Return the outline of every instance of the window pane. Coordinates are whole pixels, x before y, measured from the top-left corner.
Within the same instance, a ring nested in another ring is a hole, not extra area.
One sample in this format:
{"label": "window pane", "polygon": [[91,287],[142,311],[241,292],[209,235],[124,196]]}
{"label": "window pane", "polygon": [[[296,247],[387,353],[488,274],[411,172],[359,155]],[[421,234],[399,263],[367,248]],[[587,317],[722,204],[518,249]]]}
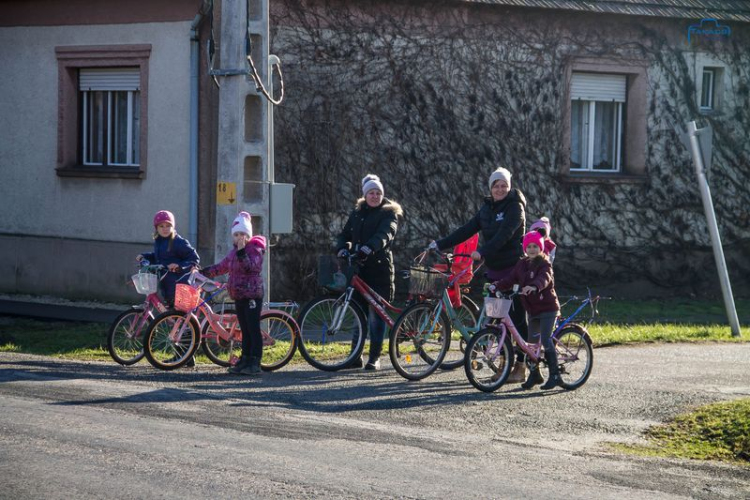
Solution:
{"label": "window pane", "polygon": [[701,101],[700,106],[703,108],[712,108],[713,88],[714,72],[711,70],[707,70],[703,72],[702,90],[701,95]]}
{"label": "window pane", "polygon": [[128,123],[128,111],[127,107],[128,101],[127,96],[128,92],[122,91],[113,91],[112,122],[112,163],[117,164],[127,164],[127,151],[128,145],[127,141]]}
{"label": "window pane", "polygon": [[571,102],[571,168],[574,169],[588,168],[587,162],[588,146],[588,126],[589,104],[587,101],[576,100]]}
{"label": "window pane", "polygon": [[88,131],[83,131],[87,134],[88,142],[87,140],[88,148],[86,158],[89,164],[102,164],[104,155],[105,128],[106,122],[106,93],[101,91],[91,91],[87,93],[89,98],[88,107],[89,114],[88,119]]}
{"label": "window pane", "polygon": [[617,167],[615,160],[616,136],[615,119],[616,121],[617,104],[614,102],[601,102],[597,101],[595,105],[594,155],[593,160],[593,169],[598,170],[615,170]]}
{"label": "window pane", "polygon": [[140,165],[140,92],[133,92],[132,101],[132,146],[132,165]]}

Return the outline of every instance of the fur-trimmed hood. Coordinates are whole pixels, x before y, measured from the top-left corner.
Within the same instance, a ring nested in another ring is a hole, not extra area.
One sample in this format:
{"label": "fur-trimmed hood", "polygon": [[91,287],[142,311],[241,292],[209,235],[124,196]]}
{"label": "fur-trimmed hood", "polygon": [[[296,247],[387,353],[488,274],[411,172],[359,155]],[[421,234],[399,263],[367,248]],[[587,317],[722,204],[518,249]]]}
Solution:
{"label": "fur-trimmed hood", "polygon": [[[381,209],[394,212],[396,216],[403,216],[403,210],[400,204],[393,200],[384,197],[382,202],[380,206],[374,208],[381,208]],[[360,197],[357,201],[355,205],[355,210],[362,210],[369,207],[366,205],[366,201],[364,197]]]}

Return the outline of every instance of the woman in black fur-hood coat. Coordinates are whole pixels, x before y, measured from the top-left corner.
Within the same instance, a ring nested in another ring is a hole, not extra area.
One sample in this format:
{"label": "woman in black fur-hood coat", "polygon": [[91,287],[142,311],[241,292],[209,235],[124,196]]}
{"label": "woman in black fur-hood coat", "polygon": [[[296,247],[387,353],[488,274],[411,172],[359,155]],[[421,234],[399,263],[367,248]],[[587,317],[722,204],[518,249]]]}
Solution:
{"label": "woman in black fur-hood coat", "polygon": [[[397,203],[384,197],[383,185],[377,176],[369,174],[362,180],[363,195],[357,202],[336,242],[336,251],[340,256],[347,252],[356,252],[361,261],[359,276],[376,292],[388,301],[393,300],[395,289],[395,276],[391,246],[397,232],[399,220],[403,213],[401,206]],[[378,369],[385,331],[385,322],[371,310],[362,297],[356,294],[358,301],[368,313],[368,322],[370,333],[370,352],[366,369]],[[355,361],[352,367],[362,367],[362,359]]]}

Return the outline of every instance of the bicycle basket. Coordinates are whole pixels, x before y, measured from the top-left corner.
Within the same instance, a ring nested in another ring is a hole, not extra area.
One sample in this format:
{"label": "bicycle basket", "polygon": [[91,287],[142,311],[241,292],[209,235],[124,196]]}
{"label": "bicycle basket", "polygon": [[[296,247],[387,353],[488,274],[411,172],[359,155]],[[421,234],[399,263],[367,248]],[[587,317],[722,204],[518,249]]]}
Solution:
{"label": "bicycle basket", "polygon": [[409,294],[416,295],[432,298],[437,298],[441,297],[448,284],[448,277],[438,271],[423,267],[411,267],[410,271]]}
{"label": "bicycle basket", "polygon": [[510,309],[513,303],[513,301],[509,299],[490,297],[485,297],[484,301],[485,313],[486,316],[492,318],[502,318],[507,317]]}
{"label": "bicycle basket", "polygon": [[175,298],[174,303],[175,309],[184,312],[189,312],[198,306],[200,299],[200,290],[184,283],[177,283],[175,289]]}
{"label": "bicycle basket", "polygon": [[154,293],[156,293],[158,286],[158,275],[151,273],[140,273],[132,275],[131,279],[136,289],[137,293],[147,295]]}
{"label": "bicycle basket", "polygon": [[349,265],[347,261],[338,258],[334,256],[326,255],[318,257],[318,285],[326,288],[330,290],[340,292],[344,290],[348,285],[356,271],[355,267]]}

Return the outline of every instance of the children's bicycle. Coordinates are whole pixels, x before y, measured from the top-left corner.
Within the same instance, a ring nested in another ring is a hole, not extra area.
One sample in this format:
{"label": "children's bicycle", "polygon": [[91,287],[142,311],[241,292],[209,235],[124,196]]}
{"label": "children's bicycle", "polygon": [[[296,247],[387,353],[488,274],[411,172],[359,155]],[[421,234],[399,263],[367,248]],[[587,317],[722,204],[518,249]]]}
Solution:
{"label": "children's bicycle", "polygon": [[[197,272],[193,272],[187,284],[177,284],[175,294],[175,309],[166,311],[155,318],[149,326],[144,343],[145,356],[152,366],[164,370],[172,370],[184,366],[192,357],[200,345],[208,358],[217,365],[228,367],[236,363],[241,352],[242,334],[236,314],[214,312],[209,303],[212,298],[225,290],[226,285],[209,279]],[[292,315],[281,309],[263,309],[260,316],[263,345],[263,359],[261,369],[268,371],[279,369],[291,361],[300,341],[300,330]],[[292,303],[270,303],[270,307],[297,307]],[[200,297],[203,290],[207,295],[205,299]]]}
{"label": "children's bicycle", "polygon": [[463,356],[445,363],[445,358],[455,337],[461,355],[472,334],[480,330],[484,320],[484,310],[480,311],[478,318],[467,312],[462,296],[462,288],[458,284],[471,267],[466,267],[458,273],[451,272],[455,257],[471,257],[466,254],[446,254],[431,250],[446,263],[445,271],[440,268],[430,267],[422,265],[428,251],[423,252],[414,260],[417,264],[410,269],[410,293],[424,297],[429,300],[414,304],[405,309],[392,327],[389,338],[389,353],[392,364],[398,373],[408,380],[420,380],[432,374],[438,367],[450,369],[463,365]]}
{"label": "children's bicycle", "polygon": [[107,346],[112,359],[119,364],[127,366],[135,364],[144,357],[143,344],[143,338],[149,324],[157,314],[167,311],[167,306],[158,295],[158,282],[169,272],[161,265],[151,265],[148,261],[143,260],[137,274],[132,275],[131,279],[138,293],[146,296],[142,304],[134,306],[118,315],[110,326],[107,336]]}
{"label": "children's bicycle", "polygon": [[[513,343],[526,354],[526,363],[533,367],[541,363],[546,364],[541,343],[527,343],[519,334],[508,314],[512,303],[512,299],[517,293],[517,287],[512,294],[506,295],[496,292],[494,297],[485,297],[485,314],[494,320],[470,339],[468,343],[464,366],[467,377],[473,386],[482,392],[493,392],[505,383],[511,371],[515,359]],[[567,390],[574,390],[581,386],[589,379],[593,366],[593,346],[590,336],[584,326],[572,321],[587,305],[592,309],[592,318],[596,313],[596,306],[601,297],[592,297],[589,290],[589,296],[584,300],[574,313],[564,319],[559,319],[552,336],[557,354],[562,387]]]}

